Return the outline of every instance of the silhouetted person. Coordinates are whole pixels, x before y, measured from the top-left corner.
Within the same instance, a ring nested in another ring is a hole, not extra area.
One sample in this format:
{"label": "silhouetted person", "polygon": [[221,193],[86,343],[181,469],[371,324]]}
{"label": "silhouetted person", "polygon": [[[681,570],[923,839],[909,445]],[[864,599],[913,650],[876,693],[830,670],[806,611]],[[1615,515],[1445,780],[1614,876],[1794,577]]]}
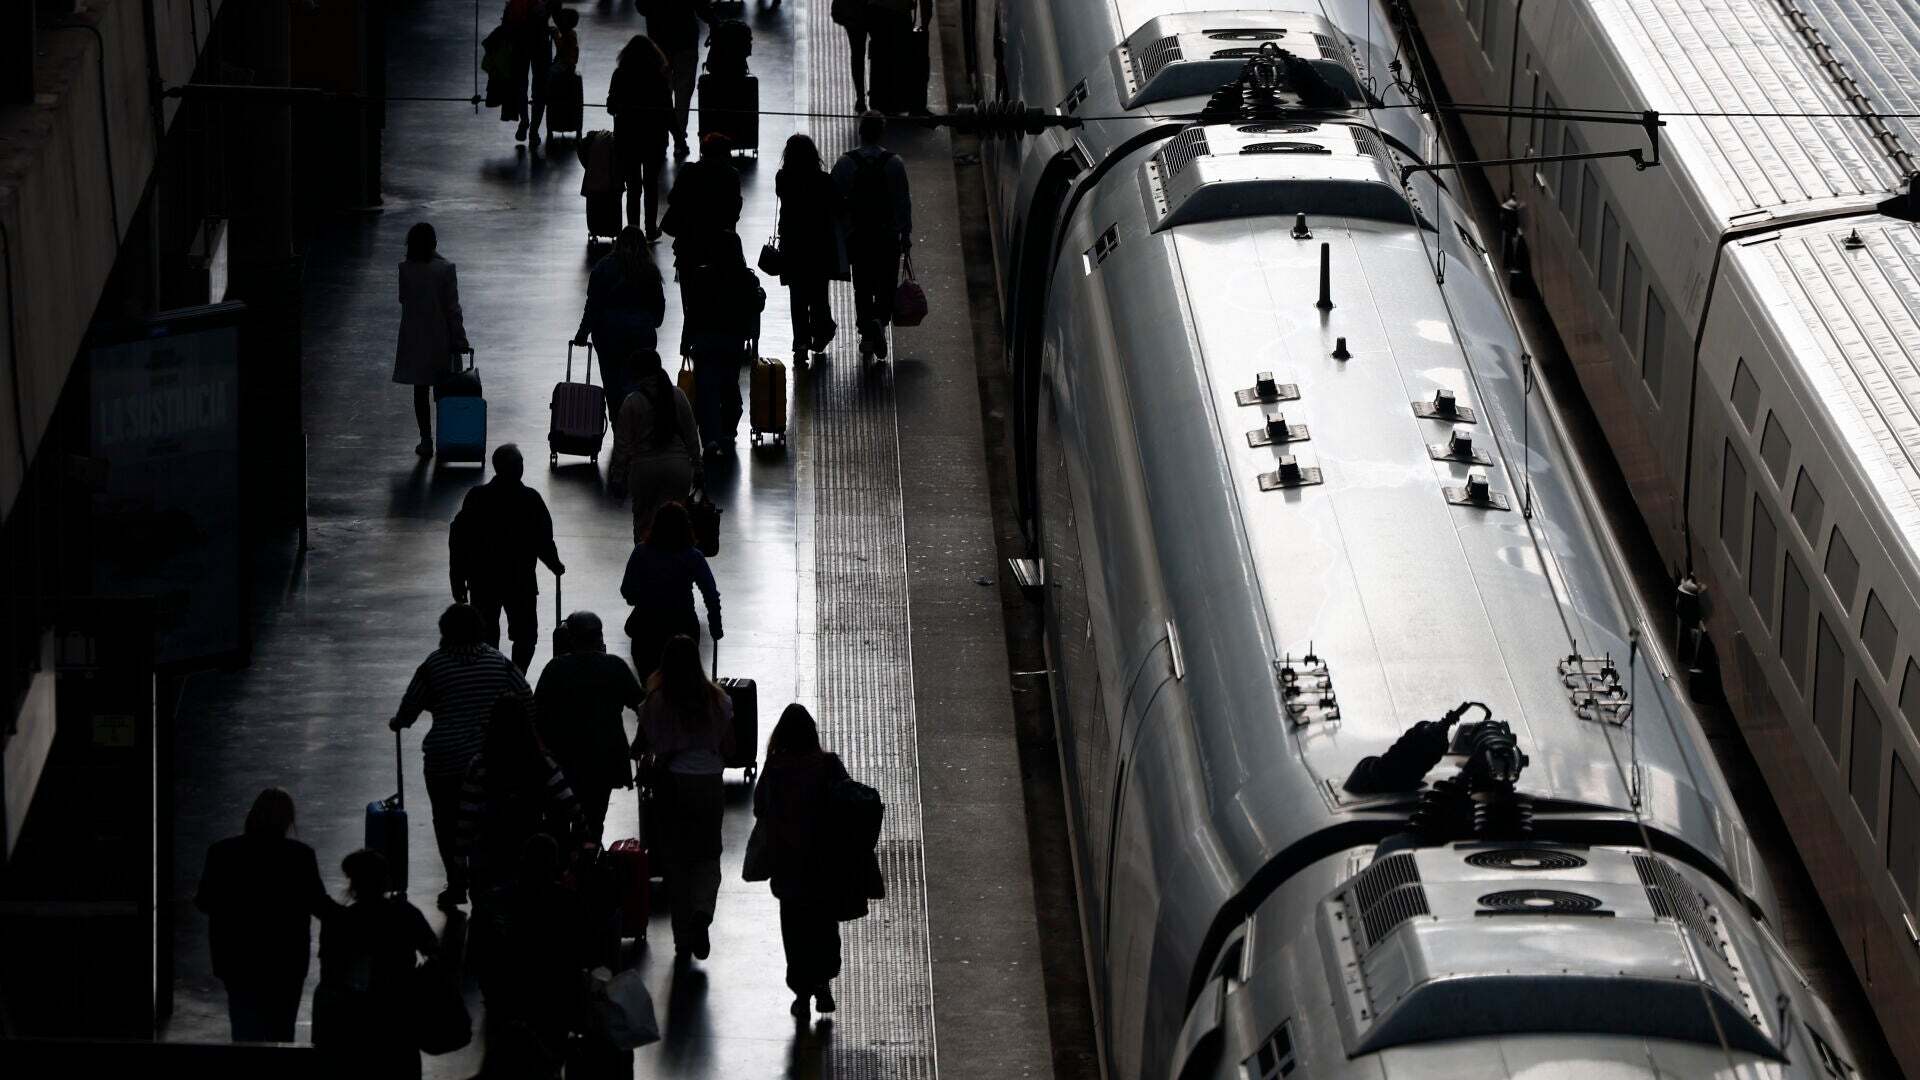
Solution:
{"label": "silhouetted person", "polygon": [[680,273],[684,312],[682,338],[684,350],[692,359],[696,383],[693,406],[703,445],[703,458],[710,460],[732,454],[744,405],[740,389],[740,370],[751,360],[752,344],[757,337],[764,295],[754,271],[745,264],[739,236],[727,230],[706,233],[697,250],[691,247],[682,256]]}
{"label": "silhouetted person", "polygon": [[809,353],[823,351],[832,340],[837,329],[828,300],[828,281],[846,279],[848,268],[843,240],[835,224],[841,215],[840,195],[823,168],[817,147],[809,136],[797,133],[788,139],[774,185],[779,202],[777,223],[783,264],[781,278],[789,293],[796,370],[806,369]]}
{"label": "silhouetted person", "polygon": [[615,151],[626,192],[626,220],[628,227],[644,226],[644,237],[650,244],[662,234],[656,223],[669,133],[676,130],[684,141],[685,111],[678,113],[680,127],[674,128],[673,74],[658,44],[644,35],[635,35],[621,51],[609,85],[605,107],[614,120]]}
{"label": "silhouetted person", "polygon": [[286,791],[270,786],[257,796],[247,816],[243,834],[216,842],[209,849],[194,904],[208,916],[213,969],[227,989],[232,1040],[237,1041],[292,1042],[311,954],[311,918],[326,916],[339,907],[326,893],[312,848],[288,836],[295,822],[295,805]]}
{"label": "silhouetted person", "polygon": [[484,641],[483,622],[475,609],[465,604],[454,604],[439,619],[440,645],[418,668],[389,727],[396,731],[412,725],[423,712],[432,713],[433,723],[422,743],[425,780],[432,812],[434,834],[446,869],[447,883],[437,902],[448,910],[467,901],[467,870],[456,841],[461,784],[470,764],[482,748],[495,701],[504,693],[531,694],[523,675],[513,663]]}
{"label": "silhouetted person", "polygon": [[512,79],[508,101],[504,107],[504,118],[519,120],[515,142],[531,141],[536,147],[540,141],[540,129],[545,108],[547,84],[552,60],[552,46],[549,5],[547,0],[507,0],[500,20],[512,44]]}
{"label": "silhouetted person", "polygon": [[696,587],[704,597],[710,634],[715,642],[723,637],[720,596],[707,558],[695,547],[686,508],[675,501],[658,508],[645,541],[636,545],[624,573],[620,593],[634,609],[624,625],[630,640],[635,674],[643,683],[660,666],[662,649],[677,634],[698,640],[699,626],[691,594]]}
{"label": "silhouetted person", "polygon": [[682,501],[704,480],[698,429],[692,404],[664,370],[658,353],[650,350],[635,354],[633,361],[634,381],[614,423],[614,443],[607,474],[608,491],[616,500],[631,495],[635,542],[639,544],[659,507],[669,501]]}
{"label": "silhouetted person", "polygon": [[699,62],[699,52],[703,31],[715,24],[716,18],[710,0],[651,0],[647,9],[647,34],[664,54],[669,65],[673,100],[673,116],[671,128],[674,137],[676,157],[686,157],[688,152],[687,130],[691,99],[695,88]]}
{"label": "silhouetted person", "polygon": [[392,381],[413,387],[413,406],[420,439],[416,453],[429,459],[434,452],[430,389],[451,371],[454,356],[470,348],[464,325],[454,264],[438,255],[436,232],[430,224],[421,221],[410,228],[406,240],[406,258],[399,264],[398,295],[402,311]]}
{"label": "silhouetted person", "polygon": [[549,662],[540,677],[535,698],[536,727],[541,740],[562,769],[582,807],[585,840],[596,844],[600,841],[612,789],[632,786],[622,709],[638,711],[644,694],[626,661],[607,654],[602,623],[597,615],[583,611],[569,615],[564,624],[572,651]]}
{"label": "silhouetted person", "polygon": [[781,934],[787,963],[786,983],[795,996],[790,1012],[799,1020],[807,1020],[811,997],[822,1014],[836,1010],[829,982],[841,971],[840,939],[833,898],[841,883],[835,882],[828,804],[831,785],[849,776],[839,756],[821,749],[815,722],[803,705],[788,705],[770,736],[765,764],[754,792],[754,814],[771,845],[771,890],[779,901]]}
{"label": "silhouetted person", "polygon": [[323,922],[320,946],[321,975],[314,1006],[314,1041],[329,1075],[365,1080],[415,1080],[422,1075],[409,998],[413,970],[421,955],[432,955],[439,945],[425,917],[403,898],[390,895],[390,872],[383,855],[363,848],[342,861],[352,903]]}
{"label": "silhouetted person", "polygon": [[731,142],[723,133],[709,132],[701,137],[701,157],[680,168],[667,198],[668,208],[662,223],[664,231],[675,238],[673,248],[677,267],[683,265],[688,252],[698,255],[709,234],[735,231],[743,206],[740,173],[731,161]]}
{"label": "silhouetted person", "polygon": [[867,111],[859,122],[860,144],[844,153],[831,173],[845,206],[847,252],[851,265],[862,358],[887,357],[886,325],[891,321],[894,290],[898,282],[900,258],[912,245],[912,216],[907,171],[900,158],[880,144],[886,122],[879,112]]}
{"label": "silhouetted person", "polygon": [[694,639],[676,634],[662,651],[661,670],[649,680],[649,694],[640,711],[640,725],[633,748],[635,758],[650,755],[663,782],[657,797],[656,851],[663,860],[677,963],[689,956],[703,961],[710,953],[709,929],[715,913],[720,876],[724,760],[733,750],[732,704],[725,692],[708,680]]}
{"label": "silhouetted person", "polygon": [[476,909],[499,903],[499,891],[507,885],[528,838],[543,832],[570,846],[579,831],[580,807],[563,772],[541,743],[533,725],[531,699],[520,693],[501,694],[492,707],[482,750],[469,765],[462,782],[457,824],[457,847],[466,858],[475,893]]}
{"label": "silhouetted person", "polygon": [[551,515],[539,493],[523,484],[524,460],[515,443],[498,446],[491,457],[496,474],[488,483],[469,490],[449,532],[451,588],[456,602],[471,602],[481,617],[487,643],[498,648],[500,612],[505,609],[514,663],[524,675],[536,650],[538,638],[536,562],[543,562],[557,576],[566,572],[555,547]]}
{"label": "silhouetted person", "polygon": [[633,356],[636,352],[656,350],[658,328],[664,319],[665,301],[661,275],[648,252],[646,239],[638,227],[630,225],[621,231],[611,252],[598,261],[590,275],[586,301],[574,343],[583,346],[591,340],[600,361],[609,423],[616,423],[620,405],[632,390],[636,374]]}
{"label": "silhouetted person", "polygon": [[503,891],[491,959],[481,975],[485,1004],[485,1064],[479,1076],[509,1078],[558,1077],[567,1037],[583,1007],[582,907],[573,892],[560,883],[565,864],[561,847],[546,833],[529,837],[519,855],[515,880]]}

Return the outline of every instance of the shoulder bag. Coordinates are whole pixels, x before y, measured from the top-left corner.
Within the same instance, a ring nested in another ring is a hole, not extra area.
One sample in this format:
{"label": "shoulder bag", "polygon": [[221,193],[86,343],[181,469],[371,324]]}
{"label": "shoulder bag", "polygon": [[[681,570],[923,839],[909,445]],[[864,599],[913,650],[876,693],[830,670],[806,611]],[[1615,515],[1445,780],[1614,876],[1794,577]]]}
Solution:
{"label": "shoulder bag", "polygon": [[909,252],[903,257],[904,277],[897,286],[894,298],[892,322],[898,327],[915,327],[920,325],[929,312],[928,300],[924,291],[915,278]]}
{"label": "shoulder bag", "polygon": [[779,218],[783,208],[777,201],[775,231],[763,245],[760,251],[757,263],[759,270],[768,276],[778,278],[784,274],[784,256],[779,237]]}

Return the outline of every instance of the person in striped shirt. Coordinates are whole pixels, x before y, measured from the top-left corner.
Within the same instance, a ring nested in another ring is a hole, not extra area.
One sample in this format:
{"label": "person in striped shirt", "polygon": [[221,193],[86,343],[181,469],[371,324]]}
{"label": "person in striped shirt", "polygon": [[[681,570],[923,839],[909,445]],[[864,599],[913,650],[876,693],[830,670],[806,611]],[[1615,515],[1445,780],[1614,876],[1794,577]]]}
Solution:
{"label": "person in striped shirt", "polygon": [[432,714],[432,726],[422,742],[426,785],[432,810],[435,836],[447,873],[447,883],[438,904],[448,911],[467,901],[467,869],[457,847],[456,825],[463,777],[485,742],[488,718],[501,694],[532,695],[524,676],[509,658],[484,642],[484,622],[475,607],[457,602],[446,609],[439,620],[440,645],[418,668],[388,726],[396,732],[414,724],[423,712]]}

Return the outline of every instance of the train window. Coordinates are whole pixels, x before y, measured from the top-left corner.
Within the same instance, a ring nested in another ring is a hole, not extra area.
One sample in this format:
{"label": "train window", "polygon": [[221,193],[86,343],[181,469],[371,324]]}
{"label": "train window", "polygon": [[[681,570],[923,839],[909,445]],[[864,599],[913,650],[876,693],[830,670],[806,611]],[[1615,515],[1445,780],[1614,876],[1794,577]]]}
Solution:
{"label": "train window", "polygon": [[1615,253],[1619,243],[1619,226],[1614,210],[1610,204],[1603,204],[1600,246],[1597,263],[1598,288],[1603,299],[1609,306],[1614,306],[1614,272],[1619,260]]}
{"label": "train window", "polygon": [[1725,448],[1721,497],[1720,532],[1729,555],[1737,566],[1744,548],[1747,484],[1745,467],[1729,440]]}
{"label": "train window", "polygon": [[1810,593],[1805,577],[1790,551],[1784,557],[1781,625],[1779,632],[1780,656],[1796,688],[1804,692],[1807,660],[1808,631],[1811,624]]}
{"label": "train window", "polygon": [[1841,744],[1843,718],[1844,654],[1822,615],[1817,624],[1815,683],[1813,699],[1813,718],[1815,726],[1829,753],[1837,762]]}
{"label": "train window", "polygon": [[1819,543],[1818,534],[1824,510],[1824,499],[1804,467],[1799,470],[1795,486],[1791,510],[1803,534],[1816,549]]}
{"label": "train window", "polygon": [[[1556,105],[1552,95],[1549,91],[1544,96],[1544,115],[1542,136],[1536,144],[1536,154],[1545,155],[1553,153],[1553,147],[1558,146],[1561,124],[1556,115]],[[1552,191],[1557,183],[1559,162],[1540,162],[1535,172],[1536,183],[1544,190]]]}
{"label": "train window", "polygon": [[1896,629],[1887,611],[1874,590],[1870,589],[1862,619],[1861,631],[1863,643],[1883,677],[1890,679],[1896,641]]}
{"label": "train window", "polygon": [[1633,344],[1639,340],[1641,303],[1642,299],[1643,280],[1640,262],[1629,242],[1624,248],[1621,302],[1619,307],[1621,331],[1631,349]]}
{"label": "train window", "polygon": [[1753,522],[1752,543],[1748,585],[1750,597],[1758,610],[1764,625],[1771,631],[1774,625],[1773,591],[1775,567],[1776,528],[1773,520],[1761,503],[1757,493],[1753,499]]}
{"label": "train window", "polygon": [[1784,487],[1791,451],[1791,443],[1777,417],[1777,413],[1769,412],[1767,418],[1761,445],[1761,457],[1777,486]]}
{"label": "train window", "polygon": [[1251,1080],[1274,1080],[1291,1075],[1296,1069],[1296,1059],[1290,1033],[1290,1021],[1284,1022],[1257,1051],[1243,1063],[1247,1077]]}
{"label": "train window", "polygon": [[1825,564],[1825,573],[1843,609],[1849,612],[1853,609],[1859,574],[1859,563],[1837,525],[1833,530],[1830,548]]}
{"label": "train window", "polygon": [[1735,411],[1750,432],[1753,428],[1758,415],[1759,393],[1757,385],[1742,357],[1737,363],[1731,398]]}
{"label": "train window", "polygon": [[1643,345],[1641,357],[1643,380],[1658,402],[1663,384],[1665,353],[1667,346],[1667,320],[1665,308],[1656,290],[1649,288],[1646,299],[1647,303]]}
{"label": "train window", "polygon": [[1596,176],[1591,166],[1582,167],[1582,179],[1579,227],[1579,239],[1580,247],[1590,268],[1597,268],[1599,264],[1598,244],[1599,240],[1599,214],[1600,192]]}
{"label": "train window", "polygon": [[1878,807],[1882,721],[1864,685],[1856,680],[1853,690],[1853,727],[1849,771],[1849,787],[1857,807],[1868,826],[1870,833],[1879,835]]}
{"label": "train window", "polygon": [[[1561,163],[1558,200],[1571,228],[1575,223],[1580,177],[1578,162],[1566,161]],[[1559,153],[1563,155],[1573,155],[1580,152],[1579,141],[1570,127],[1562,131]]]}
{"label": "train window", "polygon": [[1886,865],[1908,908],[1912,910],[1920,905],[1916,892],[1920,890],[1920,793],[1901,755],[1896,753],[1893,758],[1887,842],[1888,846]]}

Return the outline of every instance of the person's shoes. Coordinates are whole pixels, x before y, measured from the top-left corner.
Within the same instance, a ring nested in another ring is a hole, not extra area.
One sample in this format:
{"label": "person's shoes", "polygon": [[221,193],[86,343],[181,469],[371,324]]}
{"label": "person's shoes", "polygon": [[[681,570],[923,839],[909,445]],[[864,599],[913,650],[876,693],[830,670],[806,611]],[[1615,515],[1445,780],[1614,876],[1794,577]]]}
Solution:
{"label": "person's shoes", "polygon": [[515,142],[526,142],[529,132],[529,126],[526,120],[522,119],[519,123],[515,136]]}
{"label": "person's shoes", "polygon": [[691,953],[682,945],[676,941],[674,957],[674,964],[676,968],[683,969],[687,967],[691,961]]}
{"label": "person's shoes", "polygon": [[822,984],[816,991],[814,996],[818,1013],[829,1014],[836,1012],[836,1003],[830,989],[826,984]]}
{"label": "person's shoes", "polygon": [[437,906],[443,911],[452,911],[467,903],[468,899],[467,891],[462,887],[449,886],[440,893],[437,899]]}
{"label": "person's shoes", "polygon": [[888,355],[887,333],[884,328],[873,337],[875,348],[875,353],[878,359],[886,359]]}
{"label": "person's shoes", "polygon": [[854,109],[855,114],[864,113],[866,110],[866,99],[864,95],[860,95],[855,98]]}
{"label": "person's shoes", "polygon": [[430,459],[434,454],[434,445],[431,437],[423,437],[417,445],[416,450],[417,455],[421,457]]}
{"label": "person's shoes", "polygon": [[694,959],[705,961],[711,953],[711,942],[707,932],[703,931],[699,934],[692,951]]}
{"label": "person's shoes", "polygon": [[538,147],[541,142],[541,136],[538,130],[534,130],[529,133],[529,141],[531,146]]}
{"label": "person's shoes", "polygon": [[677,159],[686,159],[690,154],[690,148],[688,142],[683,138],[676,138],[675,142],[674,155]]}
{"label": "person's shoes", "polygon": [[707,461],[718,461],[722,455],[720,444],[716,441],[710,441],[704,444],[703,451],[703,458]]}
{"label": "person's shoes", "polygon": [[874,354],[873,337],[862,335],[859,341],[858,351],[862,361],[872,361]]}
{"label": "person's shoes", "polygon": [[797,349],[794,354],[794,367],[796,371],[803,371],[807,369],[809,359],[809,355],[807,349]]}
{"label": "person's shoes", "polygon": [[656,244],[661,238],[663,234],[661,229],[656,224],[648,224],[645,229],[645,235],[646,241],[650,244]]}
{"label": "person's shoes", "polygon": [[790,1008],[790,1013],[794,1018],[802,1023],[808,1022],[810,1016],[809,997],[803,994],[797,996]]}

